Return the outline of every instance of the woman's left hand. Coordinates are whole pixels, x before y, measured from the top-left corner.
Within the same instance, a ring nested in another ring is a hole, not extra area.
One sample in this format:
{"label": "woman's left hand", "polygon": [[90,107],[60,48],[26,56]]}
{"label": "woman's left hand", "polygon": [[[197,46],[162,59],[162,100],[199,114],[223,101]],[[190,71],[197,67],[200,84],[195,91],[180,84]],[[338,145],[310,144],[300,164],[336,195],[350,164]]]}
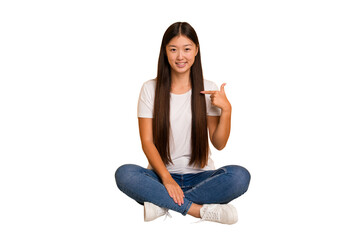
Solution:
{"label": "woman's left hand", "polygon": [[231,110],[231,105],[226,96],[224,88],[226,84],[227,83],[223,83],[220,88],[220,91],[202,91],[199,93],[206,94],[210,94],[211,102],[214,106],[221,108],[223,112],[230,112]]}

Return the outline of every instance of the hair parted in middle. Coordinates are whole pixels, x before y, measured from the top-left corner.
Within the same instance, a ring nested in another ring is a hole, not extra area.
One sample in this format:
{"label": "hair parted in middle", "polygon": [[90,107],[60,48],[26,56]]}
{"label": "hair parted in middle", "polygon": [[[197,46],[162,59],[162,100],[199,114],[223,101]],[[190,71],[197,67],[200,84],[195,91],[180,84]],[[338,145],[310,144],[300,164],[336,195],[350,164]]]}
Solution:
{"label": "hair parted in middle", "polygon": [[171,80],[171,67],[168,61],[166,51],[166,47],[173,38],[180,35],[189,38],[198,48],[198,52],[192,65],[190,71],[190,76],[192,92],[191,99],[192,122],[191,133],[191,147],[192,153],[189,165],[197,166],[202,168],[206,166],[208,160],[209,146],[208,139],[207,120],[205,96],[199,92],[204,90],[204,82],[201,61],[200,48],[197,34],[190,24],[183,22],[176,22],[169,27],[165,32],[162,40],[158,62],[155,97],[154,104],[153,129],[153,141],[165,165],[172,163],[170,152],[169,136],[170,132],[170,102]]}

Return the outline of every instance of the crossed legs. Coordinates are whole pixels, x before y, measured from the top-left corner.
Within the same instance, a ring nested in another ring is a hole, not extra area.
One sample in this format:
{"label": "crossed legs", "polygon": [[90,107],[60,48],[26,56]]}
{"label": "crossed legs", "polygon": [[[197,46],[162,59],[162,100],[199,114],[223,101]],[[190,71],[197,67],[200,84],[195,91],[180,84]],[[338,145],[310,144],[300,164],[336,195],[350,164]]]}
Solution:
{"label": "crossed legs", "polygon": [[180,206],[174,202],[167,192],[166,188],[162,184],[160,179],[153,170],[146,169],[136,165],[127,164],[118,168],[115,175],[117,185],[120,190],[133,199],[142,204],[145,202],[150,202],[160,207],[176,211],[184,215],[188,214],[195,217],[200,217],[200,210],[203,204],[225,204],[240,196],[246,192],[248,188],[250,180],[250,174],[245,168],[235,165],[227,166],[211,171],[206,171],[200,174],[195,175],[191,182],[196,184],[184,190],[184,203]]}

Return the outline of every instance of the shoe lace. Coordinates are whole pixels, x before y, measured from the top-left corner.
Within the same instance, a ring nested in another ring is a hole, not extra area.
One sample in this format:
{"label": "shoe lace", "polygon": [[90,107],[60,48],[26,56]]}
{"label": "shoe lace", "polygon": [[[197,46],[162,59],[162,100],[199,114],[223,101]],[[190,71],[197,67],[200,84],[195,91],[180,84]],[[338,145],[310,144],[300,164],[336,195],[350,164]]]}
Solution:
{"label": "shoe lace", "polygon": [[204,220],[216,221],[220,221],[220,211],[216,210],[216,207],[218,206],[210,206],[205,212],[202,218]]}
{"label": "shoe lace", "polygon": [[165,215],[164,222],[168,217],[171,218],[172,218],[171,214],[170,214],[168,209],[159,207],[157,207],[157,213],[159,216],[164,215]]}
{"label": "shoe lace", "polygon": [[166,210],[165,213],[165,217],[163,221],[165,221],[168,217],[171,218],[172,218],[172,217],[168,210]]}
{"label": "shoe lace", "polygon": [[220,212],[217,210],[215,210],[216,206],[210,206],[205,210],[204,214],[200,220],[193,223],[199,223],[207,220],[214,221],[220,221]]}

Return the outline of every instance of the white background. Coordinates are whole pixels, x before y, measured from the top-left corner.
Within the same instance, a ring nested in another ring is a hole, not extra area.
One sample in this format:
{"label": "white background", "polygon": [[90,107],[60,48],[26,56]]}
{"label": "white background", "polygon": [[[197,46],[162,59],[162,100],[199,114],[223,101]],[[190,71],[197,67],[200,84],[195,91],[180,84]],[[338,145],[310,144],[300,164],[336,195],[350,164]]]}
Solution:
{"label": "white background", "polygon": [[[316,239],[359,239],[359,193],[360,127],[360,69],[360,9],[356,1],[278,1],[94,1],[0,1],[0,174],[1,196],[0,201],[1,239],[166,239]],[[141,149],[138,133],[136,111],[138,96],[142,83],[156,76],[157,61],[162,37],[167,27],[177,21],[187,21],[196,29],[200,40],[204,77],[220,85],[226,81],[226,93],[233,106],[232,133],[227,147],[221,152],[213,150],[213,158],[217,167],[229,164],[238,164],[246,167],[253,175],[248,193],[232,202],[238,210],[239,222],[231,226],[207,222],[192,224],[197,219],[172,212],[173,218],[143,223],[143,208],[118,190],[114,178],[115,171],[121,164],[134,163],[146,167],[147,161]]]}

